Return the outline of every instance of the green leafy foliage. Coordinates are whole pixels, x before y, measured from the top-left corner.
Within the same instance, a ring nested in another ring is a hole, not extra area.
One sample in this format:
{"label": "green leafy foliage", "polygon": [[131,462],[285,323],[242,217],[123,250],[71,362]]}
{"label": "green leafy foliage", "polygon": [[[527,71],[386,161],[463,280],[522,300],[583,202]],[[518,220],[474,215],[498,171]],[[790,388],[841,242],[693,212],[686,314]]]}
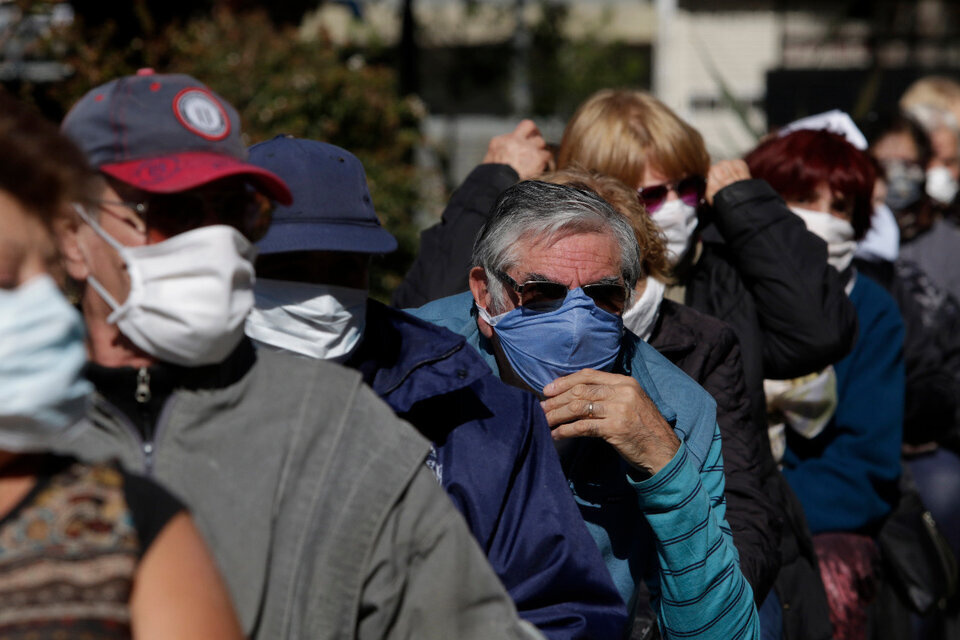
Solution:
{"label": "green leafy foliage", "polygon": [[544,0],[540,2],[541,18],[531,26],[532,42],[530,60],[531,87],[534,114],[570,116],[583,101],[600,89],[615,87],[643,88],[650,86],[651,54],[650,47],[602,39],[600,32],[612,17],[606,16],[594,27],[595,31],[576,38],[565,35],[567,22],[570,18],[569,5]]}
{"label": "green leafy foliage", "polygon": [[356,54],[345,60],[342,52],[322,37],[304,42],[293,27],[279,27],[263,12],[235,13],[221,8],[210,15],[167,25],[157,36],[133,38],[125,47],[106,46],[116,38],[116,25],[106,22],[93,27],[77,24],[70,33],[58,35],[70,39],[70,61],[76,73],[68,81],[49,88],[50,96],[66,108],[92,87],[147,65],[159,72],[187,73],[202,80],[235,106],[240,113],[247,145],[284,134],[330,142],[355,153],[365,165],[371,194],[382,223],[399,239],[399,250],[376,261],[371,276],[372,294],[384,300],[398,284],[416,253],[418,234],[412,215],[418,203],[418,181],[412,153],[420,140],[419,123],[425,112],[419,99],[398,96],[394,69],[381,65],[368,65]]}

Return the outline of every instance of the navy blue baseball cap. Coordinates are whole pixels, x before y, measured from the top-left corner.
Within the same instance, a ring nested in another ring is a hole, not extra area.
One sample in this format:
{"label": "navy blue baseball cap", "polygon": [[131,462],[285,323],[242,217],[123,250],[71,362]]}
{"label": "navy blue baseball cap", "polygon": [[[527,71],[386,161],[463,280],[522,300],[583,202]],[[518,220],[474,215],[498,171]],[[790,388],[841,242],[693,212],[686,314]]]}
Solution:
{"label": "navy blue baseball cap", "polygon": [[201,186],[212,181],[231,176],[244,176],[254,186],[282,204],[291,203],[291,194],[284,182],[274,174],[247,162],[247,152],[241,140],[239,115],[230,104],[196,79],[184,74],[155,74],[151,69],[142,69],[136,75],[119,78],[91,90],[73,106],[62,123],[61,130],[77,144],[94,168],[123,182],[152,193],[173,193]]}
{"label": "navy blue baseball cap", "polygon": [[251,162],[279,176],[287,183],[293,195],[293,204],[275,209],[269,231],[257,244],[260,255],[301,251],[338,251],[376,254],[392,252],[397,246],[397,240],[382,227],[375,213],[362,164],[353,154],[339,147],[326,143],[280,135],[271,140],[254,145],[249,149]]}

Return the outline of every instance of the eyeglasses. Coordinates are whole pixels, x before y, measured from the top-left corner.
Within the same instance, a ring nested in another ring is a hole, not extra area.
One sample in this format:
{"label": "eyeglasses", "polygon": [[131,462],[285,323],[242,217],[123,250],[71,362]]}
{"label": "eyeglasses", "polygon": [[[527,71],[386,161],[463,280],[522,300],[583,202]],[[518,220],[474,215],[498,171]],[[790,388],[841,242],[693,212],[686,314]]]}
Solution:
{"label": "eyeglasses", "polygon": [[671,190],[675,192],[679,199],[688,205],[696,207],[703,201],[706,188],[706,183],[703,177],[694,175],[684,178],[680,181],[655,185],[638,189],[638,199],[645,207],[648,213],[652,214],[662,206]]}
{"label": "eyeglasses", "polygon": [[122,218],[145,236],[150,230],[158,231],[167,237],[212,224],[227,224],[234,227],[252,241],[257,241],[265,235],[271,221],[274,204],[269,198],[254,190],[234,190],[236,191],[164,194],[152,194],[145,202],[100,200],[96,201],[103,211],[118,216],[115,212],[105,208],[105,205],[122,206],[136,213],[136,218],[126,217]]}
{"label": "eyeglasses", "polygon": [[[520,299],[520,306],[536,312],[545,312],[555,310],[562,305],[569,291],[566,285],[552,281],[534,280],[526,281],[521,284],[502,271],[494,271],[497,278],[517,292]],[[627,288],[624,283],[597,283],[583,286],[582,291],[591,298],[599,308],[618,315],[622,313],[626,304]]]}

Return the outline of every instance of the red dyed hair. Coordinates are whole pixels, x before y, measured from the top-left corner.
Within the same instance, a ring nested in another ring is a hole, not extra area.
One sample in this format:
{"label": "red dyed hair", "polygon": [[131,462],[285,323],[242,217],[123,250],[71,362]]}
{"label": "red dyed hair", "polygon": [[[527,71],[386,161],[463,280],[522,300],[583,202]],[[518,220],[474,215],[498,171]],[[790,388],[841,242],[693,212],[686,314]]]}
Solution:
{"label": "red dyed hair", "polygon": [[801,202],[813,199],[818,185],[825,183],[833,194],[838,194],[853,202],[851,223],[854,229],[856,239],[862,239],[869,227],[873,209],[872,198],[876,172],[866,153],[859,151],[841,135],[822,130],[800,130],[781,137],[773,137],[763,142],[745,157],[753,177],[765,180],[787,201]]}

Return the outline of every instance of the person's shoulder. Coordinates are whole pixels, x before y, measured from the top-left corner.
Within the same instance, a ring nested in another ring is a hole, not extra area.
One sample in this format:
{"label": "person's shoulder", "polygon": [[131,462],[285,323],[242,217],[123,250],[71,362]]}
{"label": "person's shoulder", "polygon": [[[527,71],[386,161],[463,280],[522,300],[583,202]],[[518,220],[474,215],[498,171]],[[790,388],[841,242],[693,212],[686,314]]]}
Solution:
{"label": "person's shoulder", "polygon": [[890,352],[902,350],[905,333],[905,325],[898,303],[883,287],[862,274],[857,274],[854,286],[850,292],[849,297],[856,310],[859,327],[859,337],[852,350],[862,353],[872,353],[879,350]]}
{"label": "person's shoulder", "polygon": [[858,310],[861,317],[861,325],[867,317],[886,319],[889,322],[902,325],[902,319],[897,302],[887,290],[867,276],[858,273],[853,287],[850,293],[850,299]]}
{"label": "person's shoulder", "polygon": [[[664,418],[669,421],[674,420],[674,428],[698,463],[702,465],[711,446],[717,428],[716,419],[716,401],[704,388],[647,343],[628,333],[624,335],[624,347],[630,355],[631,374],[641,385],[657,406]],[[653,388],[648,388],[647,376]]]}
{"label": "person's shoulder", "polygon": [[960,226],[945,219],[941,218],[934,222],[932,230],[941,241],[945,243],[949,243],[952,247],[956,248],[956,244],[960,239]]}
{"label": "person's shoulder", "polygon": [[415,309],[405,309],[404,311],[424,320],[443,326],[452,319],[460,320],[470,317],[473,301],[472,292],[465,291],[460,293],[435,300]]}
{"label": "person's shoulder", "polygon": [[[457,425],[448,435],[460,440],[481,437],[488,443],[511,448],[510,460],[518,454],[516,449],[529,439],[537,423],[536,413],[541,411],[538,399],[531,393],[506,384],[499,379],[478,352],[467,344],[463,336],[406,312],[377,303],[370,306],[383,322],[387,320],[405,342],[416,347],[417,361],[429,360],[405,373],[403,384],[396,384],[394,394],[403,389],[425,384],[435,395],[425,400],[422,406],[431,408],[430,424],[443,424],[449,411],[444,409],[451,402],[457,403],[458,408],[453,423]],[[449,395],[459,389],[466,393]]]}
{"label": "person's shoulder", "polygon": [[708,411],[715,412],[715,402],[708,392],[699,384],[650,345],[638,339],[638,343],[635,355],[634,364],[639,359],[648,371],[658,391],[665,401],[679,414],[683,413],[685,409],[699,414]]}
{"label": "person's shoulder", "polygon": [[[391,319],[391,326],[397,328],[400,336],[405,342],[416,347],[414,360],[429,360],[410,371],[402,385],[425,384],[442,399],[447,393],[463,389],[478,402],[477,406],[462,402],[459,408],[459,421],[468,416],[476,417],[462,424],[456,431],[460,432],[471,431],[462,427],[484,423],[484,429],[491,428],[503,433],[498,439],[523,440],[534,422],[533,413],[540,410],[538,400],[533,394],[502,382],[494,373],[478,351],[467,344],[464,336],[400,310],[384,307],[381,312]],[[430,381],[423,380],[422,376],[430,376]]]}
{"label": "person's shoulder", "polygon": [[[506,384],[490,371],[486,364],[481,361],[487,372],[471,383],[470,388],[476,393],[476,397],[489,413],[489,418],[484,421],[498,434],[498,440],[520,443],[527,441],[533,431],[538,425],[537,417],[542,416],[542,410],[539,403],[539,399],[530,392]],[[539,426],[546,428],[546,420],[541,420]]]}
{"label": "person's shoulder", "polygon": [[310,392],[318,385],[328,385],[340,389],[356,387],[363,379],[359,373],[340,364],[331,361],[300,356],[286,351],[270,349],[259,349],[257,355],[257,361],[254,366],[254,385],[283,388],[288,394]]}
{"label": "person's shoulder", "polygon": [[649,344],[633,335],[625,332],[623,341],[625,346],[632,354],[632,371],[636,377],[638,366],[646,369],[659,391],[664,397],[681,395],[685,393],[691,393],[695,396],[705,396],[709,399],[709,394],[695,381]]}
{"label": "person's shoulder", "polygon": [[[431,319],[433,315],[439,316],[450,315],[434,309],[426,310],[434,302],[417,309],[400,309],[392,307],[371,299],[368,303],[368,322],[373,318],[378,323],[389,326],[396,331],[402,340],[438,341],[445,344],[449,343],[454,344],[464,342],[462,335],[449,329],[442,324]],[[419,313],[423,309],[427,317]]]}
{"label": "person's shoulder", "polygon": [[414,428],[396,416],[393,410],[366,384],[358,371],[333,362],[303,357],[285,352],[260,350],[256,366],[261,367],[256,380],[247,392],[258,414],[273,416],[277,423],[277,437],[281,437],[281,424],[301,433],[297,437],[288,432],[288,436],[301,438],[301,445],[323,456],[331,455],[329,447],[345,450],[362,449],[372,456],[384,456],[393,448],[399,458],[399,447],[418,452],[427,443]]}
{"label": "person's shoulder", "polygon": [[467,176],[461,184],[461,188],[471,189],[490,189],[498,193],[510,187],[520,179],[516,170],[508,164],[487,162],[477,165]]}
{"label": "person's shoulder", "polygon": [[900,250],[900,255],[923,263],[922,258],[952,256],[960,242],[960,227],[941,218],[936,220],[930,228],[918,234],[913,238],[903,243]]}
{"label": "person's shoulder", "polygon": [[701,253],[696,262],[682,278],[683,284],[698,291],[696,298],[708,298],[711,302],[709,307],[727,309],[739,305],[747,294],[739,271],[735,264],[736,258],[733,251],[716,229],[715,225],[709,225],[701,236]]}
{"label": "person's shoulder", "polygon": [[250,409],[258,414],[271,415],[280,423],[295,424],[318,420],[328,425],[357,421],[356,415],[366,413],[371,405],[376,406],[383,403],[363,382],[362,375],[357,371],[331,361],[309,358],[282,351],[260,349],[249,387],[244,390],[245,402],[256,406]]}
{"label": "person's shoulder", "polygon": [[728,202],[735,203],[746,199],[758,197],[770,197],[775,198],[779,197],[777,193],[765,180],[757,178],[750,178],[735,181],[724,187],[715,195],[715,201],[724,204]]}
{"label": "person's shoulder", "polygon": [[736,340],[736,335],[729,323],[704,313],[686,305],[665,298],[661,304],[661,312],[667,322],[676,323],[690,331],[696,338],[698,342],[709,341],[713,343],[721,343],[725,344]]}

